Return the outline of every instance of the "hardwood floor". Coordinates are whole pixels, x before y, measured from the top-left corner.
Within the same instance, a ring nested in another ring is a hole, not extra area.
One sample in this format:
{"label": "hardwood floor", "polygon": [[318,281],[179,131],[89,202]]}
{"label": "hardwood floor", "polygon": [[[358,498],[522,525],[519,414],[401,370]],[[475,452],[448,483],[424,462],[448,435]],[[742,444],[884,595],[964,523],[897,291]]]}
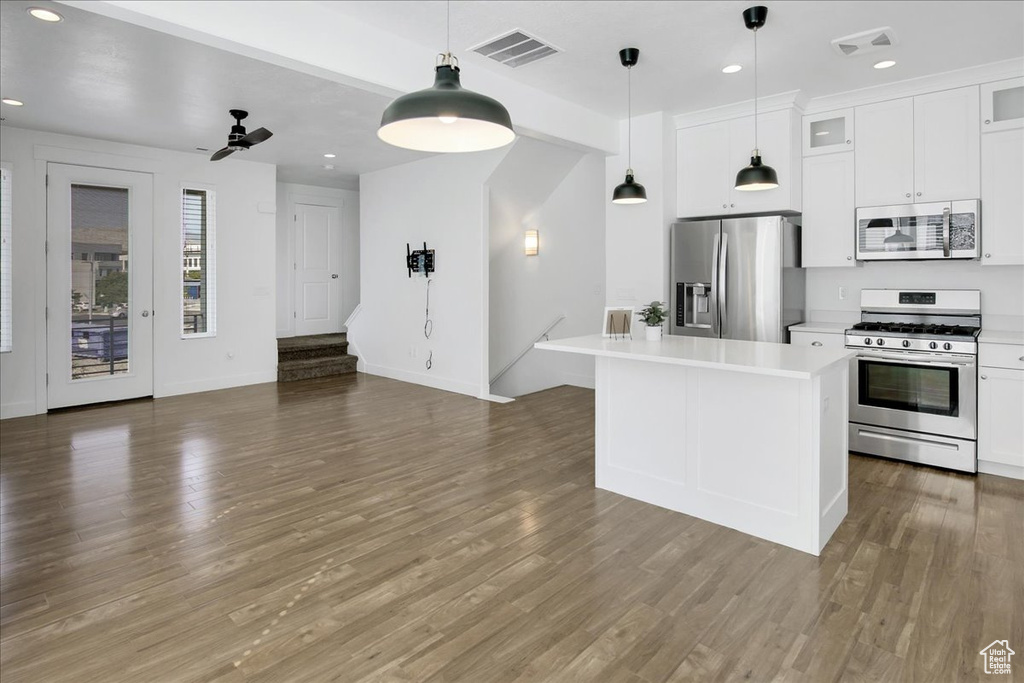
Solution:
{"label": "hardwood floor", "polygon": [[[852,456],[850,513],[820,558],[593,488],[593,394],[563,387],[501,405],[361,374],[146,401],[6,421],[0,424],[0,575],[2,598],[0,657],[4,682],[227,681],[592,681],[634,683],[717,680],[788,681],[985,681],[979,649],[1000,638],[1024,653],[1024,483],[983,475],[975,477]],[[1016,680],[1024,680],[1024,654],[1018,654]]]}

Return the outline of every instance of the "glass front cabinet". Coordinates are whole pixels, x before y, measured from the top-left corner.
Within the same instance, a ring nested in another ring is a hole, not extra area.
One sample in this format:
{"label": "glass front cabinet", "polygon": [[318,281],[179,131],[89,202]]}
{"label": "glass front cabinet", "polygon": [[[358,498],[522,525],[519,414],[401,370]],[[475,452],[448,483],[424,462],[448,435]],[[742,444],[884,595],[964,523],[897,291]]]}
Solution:
{"label": "glass front cabinet", "polygon": [[812,115],[803,116],[803,156],[848,151],[853,151],[854,143],[853,108]]}
{"label": "glass front cabinet", "polygon": [[1016,78],[981,85],[981,132],[985,133],[1024,127],[1024,78]]}

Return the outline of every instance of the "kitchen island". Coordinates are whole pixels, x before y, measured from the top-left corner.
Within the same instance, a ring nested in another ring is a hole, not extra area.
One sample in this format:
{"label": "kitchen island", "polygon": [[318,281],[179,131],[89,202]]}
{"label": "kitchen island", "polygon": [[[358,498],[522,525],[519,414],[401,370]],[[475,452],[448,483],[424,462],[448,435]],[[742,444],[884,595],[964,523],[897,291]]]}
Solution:
{"label": "kitchen island", "polygon": [[597,487],[716,523],[817,556],[847,513],[848,480],[847,419],[849,355],[846,350],[802,347],[773,343],[672,336],[656,342],[614,339],[594,335],[536,343],[536,349],[596,356],[595,466]]}

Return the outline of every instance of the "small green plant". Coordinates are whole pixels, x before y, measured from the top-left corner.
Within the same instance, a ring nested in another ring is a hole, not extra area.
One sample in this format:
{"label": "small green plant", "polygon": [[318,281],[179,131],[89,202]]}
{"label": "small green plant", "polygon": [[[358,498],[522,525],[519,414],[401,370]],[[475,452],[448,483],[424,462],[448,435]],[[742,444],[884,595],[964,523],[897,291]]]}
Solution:
{"label": "small green plant", "polygon": [[667,313],[664,302],[653,301],[640,310],[637,314],[644,322],[647,326],[652,327],[661,326],[663,322],[667,317]]}

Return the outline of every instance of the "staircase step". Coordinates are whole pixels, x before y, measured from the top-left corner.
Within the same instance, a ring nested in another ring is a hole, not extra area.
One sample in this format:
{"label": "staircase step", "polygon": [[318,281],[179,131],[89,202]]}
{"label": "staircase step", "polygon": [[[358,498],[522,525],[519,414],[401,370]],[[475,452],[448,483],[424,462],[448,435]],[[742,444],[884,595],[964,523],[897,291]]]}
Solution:
{"label": "staircase step", "polygon": [[342,357],[346,355],[348,346],[347,335],[341,333],[287,338],[278,339],[278,357],[279,363],[310,359]]}
{"label": "staircase step", "polygon": [[334,357],[322,358],[311,358],[285,361],[278,364],[278,382],[284,382],[332,376],[355,372],[358,359],[353,354]]}

